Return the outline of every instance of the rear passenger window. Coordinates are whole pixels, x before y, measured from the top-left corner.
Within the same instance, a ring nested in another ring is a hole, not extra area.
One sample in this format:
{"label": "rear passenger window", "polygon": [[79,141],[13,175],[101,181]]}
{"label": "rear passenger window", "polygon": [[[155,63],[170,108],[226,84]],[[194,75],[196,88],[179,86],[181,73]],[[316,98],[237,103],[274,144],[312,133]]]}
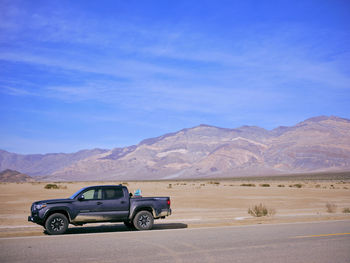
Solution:
{"label": "rear passenger window", "polygon": [[123,195],[123,191],[122,188],[105,188],[104,191],[104,199],[116,199],[121,198],[125,195]]}

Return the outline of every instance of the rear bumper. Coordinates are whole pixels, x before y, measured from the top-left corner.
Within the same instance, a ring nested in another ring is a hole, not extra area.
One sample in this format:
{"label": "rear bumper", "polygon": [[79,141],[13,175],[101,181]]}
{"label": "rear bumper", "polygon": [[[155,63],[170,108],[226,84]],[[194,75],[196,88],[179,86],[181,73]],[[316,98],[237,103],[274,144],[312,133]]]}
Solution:
{"label": "rear bumper", "polygon": [[165,217],[171,215],[172,211],[170,208],[169,209],[165,209],[161,210],[161,211],[157,216],[157,218]]}

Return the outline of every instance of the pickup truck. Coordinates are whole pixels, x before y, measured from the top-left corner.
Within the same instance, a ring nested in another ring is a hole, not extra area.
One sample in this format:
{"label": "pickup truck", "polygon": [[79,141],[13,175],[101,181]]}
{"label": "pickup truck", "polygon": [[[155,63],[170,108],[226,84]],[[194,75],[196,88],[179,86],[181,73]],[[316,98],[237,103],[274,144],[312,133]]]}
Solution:
{"label": "pickup truck", "polygon": [[36,223],[43,226],[48,234],[53,235],[62,234],[66,232],[69,224],[76,225],[82,225],[87,223],[108,222],[123,222],[129,228],[139,230],[150,230],[153,225],[154,219],[164,218],[172,214],[170,206],[171,202],[169,197],[132,197],[126,186],[118,185],[103,185],[101,186],[94,186],[86,187],[78,191],[70,197],[66,199],[59,199],[45,200],[34,202],[31,207],[31,214],[28,218],[28,221]]}

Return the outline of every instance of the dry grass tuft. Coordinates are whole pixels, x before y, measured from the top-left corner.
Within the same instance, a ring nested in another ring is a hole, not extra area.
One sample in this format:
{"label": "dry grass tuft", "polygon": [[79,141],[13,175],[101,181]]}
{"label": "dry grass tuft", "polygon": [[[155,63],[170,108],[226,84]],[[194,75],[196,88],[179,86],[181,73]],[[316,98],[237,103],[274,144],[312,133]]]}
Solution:
{"label": "dry grass tuft", "polygon": [[277,212],[274,209],[268,208],[264,205],[261,202],[259,205],[255,205],[254,207],[248,209],[248,213],[253,216],[255,217],[270,216],[274,215]]}
{"label": "dry grass tuft", "polygon": [[252,183],[251,183],[244,183],[239,186],[255,187],[256,185]]}
{"label": "dry grass tuft", "polygon": [[328,202],[326,205],[326,211],[329,213],[335,213],[337,209],[337,206],[335,204],[331,203]]}
{"label": "dry grass tuft", "polygon": [[260,184],[261,187],[270,187],[270,184],[264,183],[265,184]]}
{"label": "dry grass tuft", "polygon": [[343,211],[343,213],[350,213],[350,208],[344,208]]}
{"label": "dry grass tuft", "polygon": [[209,184],[213,184],[218,186],[219,184],[220,186],[220,182],[216,181],[211,181],[207,183]]}
{"label": "dry grass tuft", "polygon": [[53,184],[49,183],[51,184],[47,184],[43,187],[46,189],[67,189],[67,186],[61,185]]}
{"label": "dry grass tuft", "polygon": [[303,185],[299,183],[296,184],[290,185],[289,186],[289,187],[300,188],[302,188]]}

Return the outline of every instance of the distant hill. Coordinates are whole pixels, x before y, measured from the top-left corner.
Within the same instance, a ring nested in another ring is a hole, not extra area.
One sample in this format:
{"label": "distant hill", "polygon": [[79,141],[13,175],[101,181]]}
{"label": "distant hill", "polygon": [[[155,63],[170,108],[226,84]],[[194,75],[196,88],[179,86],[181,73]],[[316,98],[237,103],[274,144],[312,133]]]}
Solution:
{"label": "distant hill", "polygon": [[48,175],[54,172],[72,164],[75,162],[85,159],[91,156],[97,155],[108,151],[109,150],[97,149],[93,149],[91,150],[82,150],[75,153],[60,153],[38,154],[29,154],[27,155],[12,153],[2,150],[0,150],[0,170],[9,169],[17,170],[22,171],[31,176]]}
{"label": "distant hill", "polygon": [[8,169],[5,170],[1,172],[0,173],[0,182],[26,182],[33,181],[33,179],[29,176],[25,174],[20,173],[20,172]]}
{"label": "distant hill", "polygon": [[86,150],[71,154],[21,155],[0,151],[0,168],[4,169],[8,168],[20,170],[30,175],[46,175],[46,180],[117,180],[136,179],[140,180],[155,179],[251,176],[296,173],[304,173],[330,171],[350,171],[350,120],[333,116],[321,116],[311,118],[290,127],[281,127],[271,130],[267,130],[254,126],[244,126],[234,129],[223,128],[207,125],[201,125],[145,140],[136,145],[108,150]]}

